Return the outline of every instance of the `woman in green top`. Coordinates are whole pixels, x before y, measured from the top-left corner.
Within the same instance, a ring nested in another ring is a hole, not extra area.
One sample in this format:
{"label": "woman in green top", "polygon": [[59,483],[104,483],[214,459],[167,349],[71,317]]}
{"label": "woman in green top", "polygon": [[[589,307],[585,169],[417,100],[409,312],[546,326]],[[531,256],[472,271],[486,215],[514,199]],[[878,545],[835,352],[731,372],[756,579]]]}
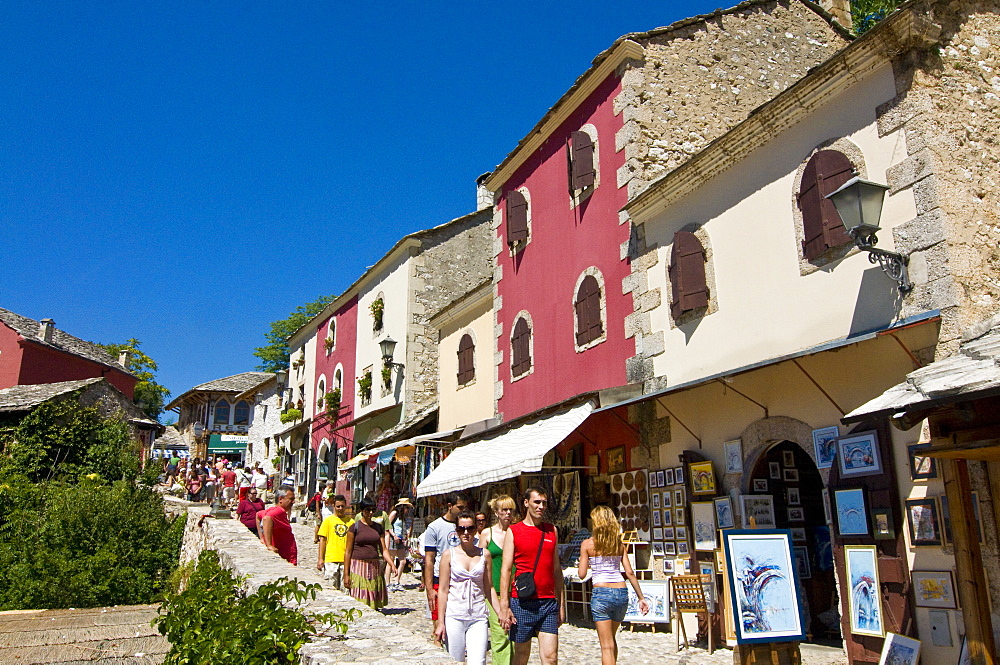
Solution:
{"label": "woman in green top", "polygon": [[[478,547],[486,548],[490,553],[492,558],[492,582],[495,589],[500,593],[500,578],[501,574],[504,542],[513,519],[517,505],[513,498],[508,495],[500,495],[493,498],[489,504],[496,518],[496,523],[480,532]],[[513,650],[508,637],[491,605],[486,603],[489,611],[490,645],[493,665],[511,665]]]}

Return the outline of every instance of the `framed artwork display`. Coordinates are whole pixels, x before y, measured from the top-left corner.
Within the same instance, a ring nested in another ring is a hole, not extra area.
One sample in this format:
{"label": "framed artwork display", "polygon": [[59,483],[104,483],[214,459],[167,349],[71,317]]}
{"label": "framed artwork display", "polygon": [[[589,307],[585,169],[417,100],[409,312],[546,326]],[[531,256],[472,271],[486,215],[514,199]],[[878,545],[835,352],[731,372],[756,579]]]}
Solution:
{"label": "framed artwork display", "polygon": [[661,505],[660,496],[661,498],[660,492],[653,492],[652,495],[652,507],[655,511],[660,509]]}
{"label": "framed artwork display", "polygon": [[662,557],[664,554],[664,548],[662,542],[654,542],[651,544],[652,554],[654,556],[658,556]]}
{"label": "framed artwork display", "polygon": [[672,519],[673,511],[670,509],[664,509],[662,512],[662,522],[663,526],[671,526],[673,523],[673,517]]}
{"label": "framed artwork display", "polygon": [[669,541],[664,543],[664,547],[665,555],[672,556],[676,555],[676,546],[674,542]]}
{"label": "framed artwork display", "polygon": [[684,485],[684,470],[683,466],[674,467],[674,483]]}
{"label": "framed artwork display", "polygon": [[792,522],[800,522],[805,521],[805,517],[804,508],[800,507],[788,507],[787,512],[788,520]]}
{"label": "framed artwork display", "polygon": [[657,471],[649,471],[648,476],[648,484],[649,488],[657,488],[661,486],[658,484],[657,475]]}
{"label": "framed artwork display", "polygon": [[842,478],[882,474],[883,469],[878,444],[877,433],[872,431],[838,438],[838,455],[840,474]]}
{"label": "framed artwork display", "polygon": [[802,527],[797,527],[790,529],[792,536],[793,542],[808,542],[807,536],[806,529]]}
{"label": "framed artwork display", "polygon": [[663,540],[663,532],[661,527],[656,527],[654,526],[652,530],[652,535],[653,539],[658,540]]}
{"label": "framed artwork display", "polygon": [[845,489],[843,490],[835,490],[835,497],[838,531],[841,536],[865,535],[869,534],[867,519],[867,513],[865,504],[864,489]]}
{"label": "framed artwork display", "polygon": [[783,469],[783,479],[787,482],[799,482],[799,473],[798,469],[791,468]]}
{"label": "framed artwork display", "polygon": [[689,554],[688,544],[687,541],[676,541],[677,555],[680,556],[685,556]]}
{"label": "framed artwork display", "polygon": [[685,511],[683,507],[674,507],[674,526],[682,525],[686,525],[686,520]]}
{"label": "framed artwork display", "polygon": [[675,529],[672,527],[664,527],[662,531],[663,535],[663,540],[668,541],[675,540]]}
{"label": "framed artwork display", "polygon": [[687,527],[675,527],[675,541],[687,541],[688,535]]}
{"label": "framed artwork display", "polygon": [[613,474],[622,473],[626,470],[625,465],[625,450],[624,445],[606,450],[606,456],[609,474]]}
{"label": "framed artwork display", "polygon": [[718,547],[715,514],[715,505],[713,501],[695,502],[690,503],[692,517],[692,531],[694,538],[694,550],[699,551],[713,551]]}
{"label": "framed artwork display", "polygon": [[945,609],[958,609],[954,578],[951,571],[913,571],[912,575],[915,603],[916,607],[925,607]]}
{"label": "framed artwork display", "polygon": [[712,495],[716,494],[716,486],[712,461],[701,462],[693,463],[689,465],[691,480],[691,490],[693,495]]}
{"label": "framed artwork display", "polygon": [[714,614],[716,601],[715,580],[716,571],[714,562],[706,561],[698,561],[698,572],[700,575],[707,576],[707,580],[703,582],[703,588],[706,600],[706,604],[709,612]]}
{"label": "framed artwork display", "polygon": [[[889,632],[884,642],[879,665],[917,665],[919,661],[919,656],[921,644],[919,640]],[[959,663],[964,662],[960,656]]]}
{"label": "framed artwork display", "polygon": [[817,468],[822,469],[827,468],[831,468],[837,456],[837,440],[840,435],[838,426],[831,426],[812,431],[814,450]]}
{"label": "framed artwork display", "polygon": [[780,480],[782,477],[780,464],[777,462],[769,462],[768,465],[769,471],[769,475],[770,479]]}
{"label": "framed artwork display", "polygon": [[664,575],[674,575],[674,560],[665,558],[662,563],[662,570]]}
{"label": "framed artwork display", "polygon": [[624,620],[626,622],[651,623],[670,623],[671,615],[669,605],[668,582],[664,580],[640,580],[638,584],[649,606],[648,614],[642,614],[639,607],[638,597],[632,587],[628,584],[629,596],[628,606]]}
{"label": "framed artwork display", "polygon": [[657,481],[660,487],[665,487],[674,484],[673,475],[671,470],[662,470],[657,472]]}
{"label": "framed artwork display", "polygon": [[768,490],[768,479],[753,479],[753,492],[759,492],[766,493]]}
{"label": "framed artwork display", "polygon": [[786,450],[782,452],[782,463],[785,468],[795,468],[795,456],[794,451]]}
{"label": "framed artwork display", "polygon": [[735,635],[738,644],[803,640],[805,636],[801,618],[801,608],[797,588],[791,538],[787,531],[769,530],[730,530],[723,533],[732,606],[736,615],[743,619],[736,622]]}
{"label": "framed artwork display", "polygon": [[792,506],[796,506],[801,505],[800,489],[796,487],[792,487],[787,489],[787,498],[788,504]]}
{"label": "framed artwork display", "polygon": [[896,538],[896,533],[891,509],[887,508],[872,508],[871,513],[873,535],[876,540],[891,540]]}
{"label": "framed artwork display", "polygon": [[930,479],[937,478],[938,474],[935,459],[931,457],[924,457],[919,454],[921,450],[929,447],[929,444],[914,444],[907,447],[908,453],[911,479],[915,480]]}
{"label": "framed artwork display", "polygon": [[656,527],[662,527],[661,515],[661,511],[654,509],[652,512],[652,524],[654,528],[654,534]]}
{"label": "framed artwork display", "polygon": [[885,635],[877,561],[876,546],[844,545],[847,584],[847,588],[851,589],[848,600],[851,633],[881,637]]}
{"label": "framed artwork display", "polygon": [[905,505],[910,536],[911,544],[915,546],[923,546],[928,545],[933,546],[942,544],[942,537],[937,502],[934,498],[906,500]]}
{"label": "framed artwork display", "polygon": [[769,495],[740,495],[740,508],[743,519],[743,528],[773,529],[776,525],[773,503],[773,497]]}
{"label": "framed artwork display", "polygon": [[719,529],[726,529],[735,528],[735,517],[733,511],[731,498],[727,497],[715,498],[714,502],[716,517],[716,521]]}
{"label": "framed artwork display", "polygon": [[809,559],[808,548],[804,546],[794,546],[794,557],[798,574],[801,579],[809,579],[812,577]]}
{"label": "framed artwork display", "polygon": [[675,506],[681,506],[686,502],[685,493],[685,489],[682,487],[673,491],[673,498]]}
{"label": "framed artwork display", "polygon": [[672,498],[672,492],[668,490],[662,493],[662,508],[670,508],[672,505],[671,496]]}
{"label": "framed artwork display", "polygon": [[735,440],[724,443],[724,449],[726,461],[726,473],[742,473],[743,469],[742,454],[742,446],[740,438]]}

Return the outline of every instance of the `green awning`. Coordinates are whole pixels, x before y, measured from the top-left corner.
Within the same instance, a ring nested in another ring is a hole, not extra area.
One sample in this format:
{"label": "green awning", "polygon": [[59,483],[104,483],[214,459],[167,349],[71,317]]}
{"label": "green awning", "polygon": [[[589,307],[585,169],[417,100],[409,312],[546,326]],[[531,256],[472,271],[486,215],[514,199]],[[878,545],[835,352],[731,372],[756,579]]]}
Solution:
{"label": "green awning", "polygon": [[214,454],[241,454],[245,452],[248,444],[248,435],[211,434],[209,439],[208,448],[208,452]]}

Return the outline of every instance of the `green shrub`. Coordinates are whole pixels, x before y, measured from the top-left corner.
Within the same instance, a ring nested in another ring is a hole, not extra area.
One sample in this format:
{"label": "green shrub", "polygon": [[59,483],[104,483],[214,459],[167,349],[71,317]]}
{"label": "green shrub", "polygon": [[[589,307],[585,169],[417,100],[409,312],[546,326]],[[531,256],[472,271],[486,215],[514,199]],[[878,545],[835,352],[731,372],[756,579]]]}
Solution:
{"label": "green shrub", "polygon": [[294,408],[290,408],[281,414],[279,418],[281,423],[286,424],[302,418],[302,411],[298,409]]}

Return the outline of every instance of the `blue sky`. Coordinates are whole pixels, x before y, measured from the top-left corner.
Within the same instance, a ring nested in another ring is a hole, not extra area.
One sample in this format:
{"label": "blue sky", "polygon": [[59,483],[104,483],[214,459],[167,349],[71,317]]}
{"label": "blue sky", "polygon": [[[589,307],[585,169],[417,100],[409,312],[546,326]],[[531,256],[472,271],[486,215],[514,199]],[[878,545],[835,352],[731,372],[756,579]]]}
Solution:
{"label": "blue sky", "polygon": [[269,323],[321,294],[339,293],[404,235],[473,211],[476,177],[496,166],[600,52],[624,33],[647,30],[714,9],[719,2],[565,2],[500,4],[402,2],[374,5],[328,1],[31,2],[0,3],[0,222],[2,226],[0,306],[36,319],[49,317],[70,334],[98,342],[118,342],[134,336],[160,365],[159,380],[176,395],[201,382],[251,369]]}

